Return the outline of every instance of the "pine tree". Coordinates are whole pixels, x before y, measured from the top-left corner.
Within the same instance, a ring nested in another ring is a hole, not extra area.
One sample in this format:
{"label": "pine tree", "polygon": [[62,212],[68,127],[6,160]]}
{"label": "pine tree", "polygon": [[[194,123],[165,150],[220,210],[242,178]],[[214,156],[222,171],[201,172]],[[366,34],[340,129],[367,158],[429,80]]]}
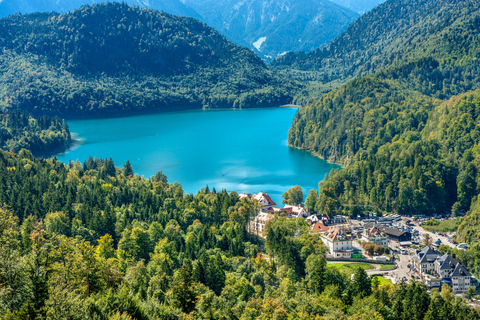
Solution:
{"label": "pine tree", "polygon": [[352,292],[353,294],[358,296],[363,297],[369,296],[372,292],[371,287],[371,280],[368,276],[364,269],[359,267],[355,273],[354,276],[352,286]]}
{"label": "pine tree", "polygon": [[129,160],[127,160],[123,167],[122,171],[125,176],[127,177],[131,175],[132,177],[134,173],[133,168]]}
{"label": "pine tree", "polygon": [[308,282],[311,289],[314,293],[318,295],[322,293],[324,289],[325,285],[325,273],[326,263],[325,259],[314,254],[312,254],[307,258],[306,265],[306,271],[307,275],[306,279]]}
{"label": "pine tree", "polygon": [[196,302],[196,298],[195,293],[193,288],[191,263],[188,260],[180,269],[177,274],[174,282],[172,291],[173,295],[173,305],[176,307],[181,309],[184,313],[188,313],[192,312],[195,308]]}

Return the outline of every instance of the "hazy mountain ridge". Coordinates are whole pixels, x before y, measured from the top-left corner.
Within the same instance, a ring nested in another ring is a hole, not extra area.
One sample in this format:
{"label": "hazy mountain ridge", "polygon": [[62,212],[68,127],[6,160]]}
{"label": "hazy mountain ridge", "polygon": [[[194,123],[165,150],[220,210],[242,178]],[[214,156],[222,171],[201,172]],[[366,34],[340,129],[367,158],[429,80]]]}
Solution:
{"label": "hazy mountain ridge", "polygon": [[[125,0],[127,4],[166,12],[172,14],[196,18],[208,24],[237,44],[248,47],[265,59],[269,59],[290,51],[309,51],[327,44],[348,27],[359,15],[355,12],[326,0],[250,0],[246,1],[230,0],[223,1],[203,0],[188,0],[181,2],[177,0]],[[87,4],[92,4],[102,2],[101,0],[3,0],[0,4],[0,17],[5,17],[14,13],[53,12],[66,13]]]}
{"label": "hazy mountain ridge", "polygon": [[378,5],[386,1],[387,0],[329,0],[332,2],[350,9],[359,13],[362,14],[369,11]]}
{"label": "hazy mountain ridge", "polygon": [[213,0],[184,0],[184,3],[196,10],[202,16],[204,21],[237,43],[246,45],[257,52],[263,58],[275,57],[288,51],[312,50],[320,46],[326,45],[344,30],[358,17],[357,13],[326,0],[249,0],[244,1],[234,0],[228,0],[220,2]]}
{"label": "hazy mountain ridge", "polygon": [[232,44],[216,31],[195,19],[171,15],[152,10],[129,7],[125,4],[111,3],[83,7],[68,14],[35,14],[11,17],[0,20],[0,46],[4,51],[0,63],[2,70],[0,95],[4,105],[21,108],[33,113],[60,114],[67,117],[90,117],[114,114],[124,114],[180,108],[184,109],[226,107],[276,106],[290,102],[298,85],[269,71],[261,59],[249,50]]}
{"label": "hazy mountain ridge", "polygon": [[[4,0],[0,2],[0,18],[10,15],[18,13],[26,14],[36,12],[52,12],[65,13],[79,8],[83,5],[91,5],[96,3],[113,2],[109,0],[29,0]],[[124,2],[130,5],[135,5],[160,11],[164,11],[171,14],[193,17],[198,19],[201,17],[193,9],[186,6],[178,0],[123,0],[117,2]]]}

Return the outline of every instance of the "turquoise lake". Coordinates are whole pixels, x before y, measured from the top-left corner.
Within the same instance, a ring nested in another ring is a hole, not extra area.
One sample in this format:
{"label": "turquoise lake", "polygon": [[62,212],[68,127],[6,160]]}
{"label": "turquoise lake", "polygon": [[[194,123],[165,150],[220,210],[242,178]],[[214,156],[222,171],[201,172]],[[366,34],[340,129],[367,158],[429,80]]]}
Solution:
{"label": "turquoise lake", "polygon": [[332,168],[338,167],[311,155],[306,152],[292,148],[287,145],[288,132],[297,108],[267,108],[261,109],[207,111],[203,110],[154,114],[119,118],[69,121],[70,130],[82,141],[80,145],[56,157],[61,161],[66,162],[79,160],[82,164],[89,156],[101,158],[112,158],[117,167],[121,167],[129,159],[136,173],[149,178],[161,170],[166,174],[170,183],[177,182],[181,183],[185,192],[194,194],[207,185],[212,189],[251,193],[266,192],[281,206],[282,194],[294,185],[299,185],[303,188],[305,197],[309,189],[318,189],[318,184]]}

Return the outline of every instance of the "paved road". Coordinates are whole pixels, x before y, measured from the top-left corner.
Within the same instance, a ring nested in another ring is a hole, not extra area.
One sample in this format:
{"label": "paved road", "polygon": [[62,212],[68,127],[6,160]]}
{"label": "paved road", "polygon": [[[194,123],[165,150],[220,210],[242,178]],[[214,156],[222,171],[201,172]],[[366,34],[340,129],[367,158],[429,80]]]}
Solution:
{"label": "paved road", "polygon": [[397,283],[400,282],[403,277],[406,277],[407,281],[411,279],[411,274],[409,266],[408,268],[409,263],[411,266],[411,261],[412,257],[409,255],[404,255],[400,254],[397,256],[401,259],[400,260],[396,260],[397,265],[397,269],[390,271],[386,271],[381,273],[386,273],[386,277],[392,280],[393,283]]}
{"label": "paved road", "polygon": [[424,234],[424,236],[427,234],[429,234],[433,243],[439,239],[441,240],[442,244],[443,244],[452,248],[455,248],[456,246],[448,241],[446,237],[435,234],[426,230],[417,224],[413,225],[413,228]]}

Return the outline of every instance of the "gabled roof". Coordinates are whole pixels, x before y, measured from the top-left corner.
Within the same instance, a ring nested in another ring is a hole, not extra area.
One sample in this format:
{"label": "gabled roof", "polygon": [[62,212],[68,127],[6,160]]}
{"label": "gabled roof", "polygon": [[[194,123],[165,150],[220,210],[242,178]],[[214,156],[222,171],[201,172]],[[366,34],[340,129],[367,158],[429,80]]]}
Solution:
{"label": "gabled roof", "polygon": [[425,247],[415,255],[415,258],[421,263],[429,262],[426,256],[433,255],[439,256],[441,254],[438,252],[433,250],[428,246]]}
{"label": "gabled roof", "polygon": [[312,225],[312,231],[314,232],[318,232],[323,233],[329,231],[329,228],[324,225],[323,223],[319,222],[318,222]]}
{"label": "gabled roof", "polygon": [[422,254],[422,255],[431,254],[437,254],[437,252],[432,249],[428,246],[424,247],[419,253],[419,255]]}
{"label": "gabled roof", "polygon": [[406,231],[401,230],[393,228],[388,227],[378,226],[378,228],[384,232],[384,233],[388,235],[392,235],[398,237],[406,233]]}
{"label": "gabled roof", "polygon": [[459,262],[458,260],[452,257],[448,254],[447,253],[437,259],[438,264],[440,265],[440,269],[444,270],[447,269],[454,269]]}
{"label": "gabled roof", "polygon": [[329,229],[325,234],[325,237],[332,241],[342,241],[349,240],[349,238],[346,234],[342,232],[338,229],[334,227],[330,228]]}
{"label": "gabled roof", "polygon": [[365,232],[368,237],[385,236],[382,231],[375,227],[371,227],[373,228],[365,229]]}
{"label": "gabled roof", "polygon": [[266,223],[268,221],[274,218],[275,216],[273,214],[266,212],[262,212],[256,216],[255,220],[258,221]]}
{"label": "gabled roof", "polygon": [[470,277],[471,275],[468,271],[465,266],[464,267],[461,263],[457,263],[456,267],[451,276],[449,277]]}
{"label": "gabled roof", "polygon": [[373,222],[367,222],[369,223],[365,223],[364,226],[365,229],[370,229],[374,227],[375,227],[376,224]]}
{"label": "gabled roof", "polygon": [[256,199],[261,202],[262,199],[266,200],[268,206],[272,206],[275,207],[277,205],[271,198],[268,194],[261,192],[254,196],[254,199]]}

